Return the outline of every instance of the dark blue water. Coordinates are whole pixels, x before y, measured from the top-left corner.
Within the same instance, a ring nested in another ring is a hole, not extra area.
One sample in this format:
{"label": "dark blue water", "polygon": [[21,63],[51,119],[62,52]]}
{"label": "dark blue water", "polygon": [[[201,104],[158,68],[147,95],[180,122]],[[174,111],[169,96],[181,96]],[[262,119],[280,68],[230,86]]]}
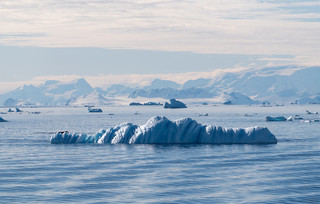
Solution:
{"label": "dark blue water", "polygon": [[[25,109],[22,114],[14,113],[1,116],[11,122],[0,123],[0,202],[5,203],[165,203],[320,203],[320,123],[314,122],[308,123],[296,121],[290,122],[265,122],[265,116],[270,115],[274,116],[299,114],[305,118],[313,119],[319,116],[305,114],[305,109],[312,111],[320,111],[320,106],[259,107],[230,106],[231,107],[193,107],[183,110],[165,110],[160,107],[141,108],[125,107],[103,107],[104,113],[88,114],[85,108],[57,108]],[[143,124],[153,115],[163,115],[171,119],[177,119],[183,117],[191,117],[201,123],[231,127],[266,126],[278,139],[278,144],[272,145],[125,145],[121,144],[113,145],[84,144],[62,145],[52,145],[49,140],[51,135],[60,130],[67,130],[74,132],[92,133],[102,128],[107,128],[123,122],[132,122],[136,124]],[[42,111],[39,115],[28,114],[27,111]],[[208,118],[198,115],[209,113]]]}

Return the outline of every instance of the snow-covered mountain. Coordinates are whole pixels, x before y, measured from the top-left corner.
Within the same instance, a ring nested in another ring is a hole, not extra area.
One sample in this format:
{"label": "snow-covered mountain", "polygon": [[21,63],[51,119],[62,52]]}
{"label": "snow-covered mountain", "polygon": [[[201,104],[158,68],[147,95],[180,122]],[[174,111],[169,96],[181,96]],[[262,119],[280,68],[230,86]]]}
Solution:
{"label": "snow-covered mountain", "polygon": [[43,86],[39,87],[41,89],[49,95],[65,95],[67,94],[73,97],[78,97],[87,94],[91,93],[93,90],[93,89],[88,83],[85,79],[81,78],[80,79],[68,83],[57,81],[47,81]]}
{"label": "snow-covered mountain", "polygon": [[211,80],[212,79],[207,79],[201,78],[199,79],[193,80],[189,80],[183,84],[182,89],[198,88],[203,88],[208,86]]}
{"label": "snow-covered mountain", "polygon": [[77,97],[70,98],[66,103],[66,105],[88,105],[92,106],[99,105],[106,105],[110,104],[112,100],[108,99],[102,95],[97,92],[98,91],[93,91],[92,93],[85,95],[84,95]]}
{"label": "snow-covered mountain", "polygon": [[171,88],[175,89],[179,89],[181,85],[173,81],[167,80],[156,79],[154,80],[153,80],[150,86],[148,86],[144,87],[145,90],[160,89]]}
{"label": "snow-covered mountain", "polygon": [[304,68],[286,67],[276,67],[274,68],[266,68],[253,70],[249,70],[245,72],[231,73],[225,73],[211,80],[211,87],[218,88],[226,92],[238,92],[250,97],[250,98],[262,101],[279,102],[292,102],[299,101],[301,98],[312,97],[320,93],[320,67],[308,67]]}
{"label": "snow-covered mountain", "polygon": [[284,67],[269,67],[252,69],[248,69],[240,71],[221,70],[216,74],[214,78],[201,78],[194,80],[188,80],[183,84],[179,84],[173,81],[167,80],[155,79],[150,85],[139,88],[130,87],[119,84],[115,84],[106,89],[91,87],[84,78],[69,82],[65,82],[50,80],[37,87],[32,85],[25,85],[7,93],[0,95],[0,103],[8,106],[21,105],[81,105],[85,104],[98,105],[105,105],[117,102],[120,97],[129,99],[148,98],[156,98],[169,99],[173,98],[182,99],[207,99],[214,102],[221,103],[228,102],[232,104],[254,104],[259,102],[282,103],[320,103],[320,67],[301,67],[288,66]]}
{"label": "snow-covered mountain", "polygon": [[151,89],[140,89],[133,92],[129,97],[145,97],[149,98],[158,97],[169,99],[170,98],[178,98],[182,99],[189,98],[220,98],[221,102],[230,100],[234,102],[234,104],[241,104],[256,103],[256,101],[264,102],[279,103],[319,103],[320,89],[320,67],[306,67],[284,66],[282,67],[269,67],[250,69],[239,71],[222,71],[213,78],[206,79],[202,78],[195,80],[190,80],[181,85],[182,88],[178,89],[173,87],[169,88]]}
{"label": "snow-covered mountain", "polygon": [[10,105],[23,104],[53,105],[64,105],[73,99],[86,95],[91,94],[94,90],[87,82],[85,79],[82,78],[71,82],[64,82],[52,80],[46,82],[40,86],[36,87],[32,85],[25,85],[10,92],[0,95],[0,104]]}

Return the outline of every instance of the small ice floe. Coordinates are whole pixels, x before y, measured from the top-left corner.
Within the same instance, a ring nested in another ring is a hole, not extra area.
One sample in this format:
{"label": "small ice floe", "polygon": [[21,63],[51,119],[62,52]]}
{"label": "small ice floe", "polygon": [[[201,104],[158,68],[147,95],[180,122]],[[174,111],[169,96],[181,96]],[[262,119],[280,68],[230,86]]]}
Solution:
{"label": "small ice floe", "polygon": [[40,114],[40,112],[38,111],[34,111],[36,112],[27,112],[30,114]]}
{"label": "small ice floe", "polygon": [[306,109],[306,113],[309,114],[318,114],[318,112],[311,112],[307,110]]}
{"label": "small ice floe", "polygon": [[199,116],[208,116],[208,113],[204,114],[199,114]]}
{"label": "small ice floe", "polygon": [[18,108],[15,108],[16,112],[24,112]]}
{"label": "small ice floe", "polygon": [[305,120],[303,118],[298,115],[294,115],[296,116],[289,116],[287,119],[287,121],[302,120]]}
{"label": "small ice floe", "polygon": [[166,102],[165,101],[164,108],[169,108],[173,109],[178,108],[187,108],[187,106],[182,102],[175,99],[170,99],[170,103]]}
{"label": "small ice floe", "polygon": [[89,108],[90,106],[90,108],[95,106],[92,105],[85,105],[83,106]]}
{"label": "small ice floe", "polygon": [[8,112],[15,112],[10,108],[9,107]]}
{"label": "small ice floe", "polygon": [[287,119],[287,121],[293,121],[294,119],[294,117],[293,116],[289,116]]}
{"label": "small ice floe", "polygon": [[306,120],[303,122],[307,123],[316,122],[320,122],[320,119],[314,119],[312,120]]}
{"label": "small ice floe", "polygon": [[163,116],[156,116],[149,119],[145,125],[135,125],[131,123],[125,123],[106,129],[102,129],[94,134],[94,135],[70,133],[67,131],[62,131],[52,136],[50,140],[52,144],[90,143],[109,144],[116,144],[120,143],[131,144],[277,144],[277,138],[265,127],[233,128],[225,128],[217,126],[207,125],[201,124],[190,118],[184,118],[172,121]]}
{"label": "small ice floe", "polygon": [[102,109],[98,108],[93,108],[89,107],[88,110],[90,113],[95,112],[102,112]]}
{"label": "small ice floe", "polygon": [[128,105],[132,106],[142,106],[144,104],[141,103],[133,102]]}
{"label": "small ice floe", "polygon": [[274,121],[287,121],[287,118],[286,118],[282,116],[275,117],[267,116],[266,119],[267,122]]}
{"label": "small ice floe", "polygon": [[159,102],[158,103],[156,102],[146,102],[148,103],[144,103],[143,105],[148,106],[161,106],[164,105]]}
{"label": "small ice floe", "polygon": [[0,115],[0,122],[6,122],[8,121],[4,120]]}
{"label": "small ice floe", "polygon": [[294,118],[294,120],[303,120],[302,116],[301,118],[300,115],[295,115]]}
{"label": "small ice floe", "polygon": [[303,118],[296,115],[294,116],[289,116],[287,119],[287,121],[302,120],[303,120]]}

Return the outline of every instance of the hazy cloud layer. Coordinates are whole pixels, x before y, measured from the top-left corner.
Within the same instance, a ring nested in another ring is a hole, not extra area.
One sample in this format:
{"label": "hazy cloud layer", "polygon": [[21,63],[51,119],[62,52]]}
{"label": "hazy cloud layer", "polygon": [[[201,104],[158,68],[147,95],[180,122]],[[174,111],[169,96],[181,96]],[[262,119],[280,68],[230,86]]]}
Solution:
{"label": "hazy cloud layer", "polygon": [[[182,84],[189,80],[194,80],[202,78],[209,79],[213,79],[224,73],[231,73],[242,72],[246,70],[251,70],[251,71],[255,69],[259,70],[261,68],[235,67],[236,68],[231,68],[215,69],[214,71],[204,72],[187,72],[183,73],[161,74],[120,74],[98,75],[79,75],[75,74],[71,75],[53,75],[39,76],[35,77],[30,80],[26,81],[4,82],[0,82],[0,94],[10,91],[24,85],[31,85],[38,86],[44,83],[49,80],[55,80],[67,82],[79,79],[80,78],[85,78],[91,86],[95,87],[99,87],[105,89],[115,84],[120,84],[131,87],[142,87],[150,85],[154,79],[158,79],[174,81],[180,84]],[[282,67],[282,69],[278,71],[278,74],[283,75],[290,75],[295,71],[302,68],[293,67],[287,66],[289,67]]]}
{"label": "hazy cloud layer", "polygon": [[171,74],[126,74],[94,75],[75,75],[77,74],[69,75],[53,75],[39,76],[32,78],[32,80],[25,81],[5,82],[0,82],[0,94],[10,91],[24,85],[31,85],[38,86],[44,83],[49,80],[55,80],[62,81],[66,82],[76,80],[80,78],[84,78],[94,87],[100,87],[105,89],[114,84],[120,84],[132,87],[141,87],[145,86],[150,85],[153,80],[156,79],[170,80],[182,84],[189,80],[193,80],[201,78],[207,78],[211,79],[220,73],[225,72],[235,72],[244,70],[249,68],[237,67],[239,68],[233,68],[217,69],[213,71],[209,72],[191,72]]}
{"label": "hazy cloud layer", "polygon": [[157,0],[132,0],[128,1],[96,0],[67,0],[63,1],[47,0],[40,1],[36,0],[1,0],[0,5],[0,44],[5,45],[56,47],[79,47],[83,46],[128,49],[162,50],[171,51],[188,51],[206,53],[233,54],[286,54],[295,55],[297,61],[307,64],[319,64],[320,42],[320,4],[319,0],[295,1],[253,0],[186,0],[182,1],[172,0],[161,1]]}

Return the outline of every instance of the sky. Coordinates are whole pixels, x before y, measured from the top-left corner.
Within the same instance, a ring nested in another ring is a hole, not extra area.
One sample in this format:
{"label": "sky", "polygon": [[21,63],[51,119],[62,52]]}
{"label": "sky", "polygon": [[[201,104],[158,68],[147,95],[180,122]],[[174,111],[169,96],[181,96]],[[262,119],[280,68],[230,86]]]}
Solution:
{"label": "sky", "polygon": [[128,74],[139,75],[148,74],[174,76],[178,77],[186,73],[214,71],[216,69],[235,67],[250,67],[294,64],[303,66],[320,65],[320,0],[160,0],[66,0],[62,1],[50,0],[0,0],[0,91],[14,86],[14,82],[31,82],[36,79],[66,76],[88,76],[115,75],[127,78]]}

